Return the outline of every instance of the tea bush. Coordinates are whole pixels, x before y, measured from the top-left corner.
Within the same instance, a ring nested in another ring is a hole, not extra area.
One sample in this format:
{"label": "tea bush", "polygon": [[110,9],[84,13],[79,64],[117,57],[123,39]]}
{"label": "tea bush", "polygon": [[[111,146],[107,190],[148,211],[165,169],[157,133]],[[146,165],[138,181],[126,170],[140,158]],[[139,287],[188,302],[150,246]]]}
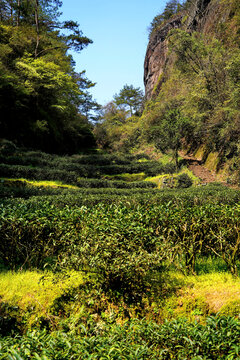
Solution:
{"label": "tea bush", "polygon": [[1,221],[0,232],[1,241],[0,246],[0,258],[6,266],[13,268],[25,265],[29,267],[42,267],[49,258],[61,260],[62,265],[73,267],[77,269],[96,273],[109,289],[121,291],[132,298],[140,296],[147,286],[152,286],[159,275],[163,264],[175,264],[187,272],[195,272],[197,258],[203,256],[216,256],[222,258],[231,272],[236,274],[240,250],[240,240],[238,234],[240,230],[240,206],[236,204],[231,206],[222,204],[188,205],[176,202],[157,204],[129,202],[126,194],[126,203],[108,204],[101,203],[99,193],[99,203],[91,206],[72,207],[60,205],[58,196],[55,204],[38,197],[29,200],[7,201],[0,206],[0,217]]}
{"label": "tea bush", "polygon": [[162,173],[173,173],[175,170],[174,165],[170,164],[161,164],[160,162],[156,161],[147,160],[143,162],[138,162],[139,156],[120,156],[103,154],[83,155],[77,155],[61,157],[59,156],[36,152],[17,152],[13,155],[7,156],[0,156],[0,176],[17,178],[22,177],[30,179],[43,180],[59,180],[67,182],[74,185],[79,177],[92,178],[100,178],[104,175],[112,175],[128,173],[132,174],[141,172],[145,172],[148,177]]}
{"label": "tea bush", "polygon": [[193,182],[190,177],[186,174],[182,174],[178,176],[177,177],[177,187],[182,188],[187,188],[191,186],[192,186]]}
{"label": "tea bush", "polygon": [[[66,188],[43,186],[31,186],[20,179],[13,183],[2,180],[0,184],[0,265],[6,269],[40,269],[51,268],[57,277],[57,273],[74,269],[86,274],[86,287],[82,289],[72,287],[55,299],[50,310],[51,316],[54,320],[51,326],[46,317],[36,318],[38,329],[24,334],[27,316],[22,316],[18,308],[0,298],[0,359],[125,359],[237,359],[240,353],[239,334],[239,320],[223,316],[208,318],[205,324],[187,322],[182,319],[158,324],[146,319],[138,320],[133,318],[151,314],[155,320],[154,306],[150,303],[157,298],[167,298],[180,284],[171,287],[167,269],[196,274],[206,258],[225,265],[232,274],[237,275],[239,270],[240,246],[240,192],[214,184],[203,187],[184,189],[191,185],[188,177],[178,176],[179,189],[158,190],[153,183],[145,181],[130,182],[104,179],[104,175],[135,174],[141,172],[150,176],[175,171],[173,164],[162,164],[142,155],[117,156],[113,154],[92,154],[61,157],[38,152],[22,152],[20,157],[19,148],[1,157],[0,174],[5,178],[44,180],[56,180],[75,185],[79,188]],[[234,303],[223,308],[222,314],[236,315],[240,304]],[[201,303],[190,307],[192,311],[198,310],[198,306],[208,306],[204,299],[197,297]],[[35,311],[29,307],[25,313]],[[146,307],[151,307],[149,314]],[[122,319],[119,313],[125,314]],[[14,336],[19,332],[21,336]]]}
{"label": "tea bush", "polygon": [[63,360],[76,359],[144,359],[148,360],[153,359],[165,360],[170,359],[194,359],[231,360],[239,358],[240,344],[239,334],[240,330],[240,322],[230,317],[209,317],[204,325],[196,323],[189,323],[183,320],[179,320],[165,323],[161,325],[143,320],[132,320],[122,325],[118,325],[114,322],[103,322],[99,323],[89,319],[87,325],[80,324],[75,331],[69,332],[58,331],[48,334],[46,330],[29,332],[22,336],[8,337],[0,338],[0,359],[4,360],[51,359],[59,359]]}

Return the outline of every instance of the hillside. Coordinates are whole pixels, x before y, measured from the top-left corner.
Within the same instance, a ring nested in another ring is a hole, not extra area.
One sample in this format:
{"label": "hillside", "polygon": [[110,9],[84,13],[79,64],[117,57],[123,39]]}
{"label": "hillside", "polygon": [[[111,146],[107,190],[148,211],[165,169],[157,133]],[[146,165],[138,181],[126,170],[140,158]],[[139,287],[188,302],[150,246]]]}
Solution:
{"label": "hillside", "polygon": [[142,150],[154,153],[159,150],[164,154],[172,154],[177,166],[179,151],[184,150],[185,154],[190,154],[201,160],[209,170],[215,172],[218,180],[238,184],[240,169],[239,157],[240,121],[240,43],[239,39],[240,19],[240,5],[238,0],[227,1],[223,0],[189,0],[182,4],[176,1],[170,1],[163,14],[158,15],[152,20],[151,28],[144,66],[144,77],[146,98],[142,113],[136,113],[129,117],[125,115],[113,105],[105,108],[104,121],[94,130],[99,144],[113,151],[134,152]]}
{"label": "hillside", "polygon": [[149,129],[152,137],[147,138],[162,149],[166,144],[162,144],[161,135],[164,131],[164,119],[169,117],[169,110],[175,109],[176,113],[181,114],[182,120],[170,120],[175,125],[165,127],[167,133],[172,130],[178,132],[182,144],[177,147],[183,146],[187,152],[194,153],[205,162],[208,168],[218,173],[219,179],[234,182],[239,182],[239,151],[238,144],[240,135],[239,130],[239,112],[240,96],[239,92],[240,66],[239,34],[240,24],[240,5],[238,1],[211,0],[210,1],[198,0],[191,2],[187,10],[174,15],[168,20],[157,26],[151,33],[146,55],[144,69],[144,78],[147,101],[142,120]]}
{"label": "hillside", "polygon": [[159,77],[164,74],[167,69],[169,60],[172,66],[173,59],[169,51],[169,34],[172,29],[181,29],[191,34],[197,32],[203,35],[207,38],[216,38],[224,45],[235,48],[239,43],[239,5],[237,1],[207,0],[195,0],[190,2],[188,9],[174,15],[168,20],[157,26],[153,30],[150,36],[149,43],[147,48],[144,66],[144,81],[147,99],[150,99],[159,92],[163,78],[159,82]]}

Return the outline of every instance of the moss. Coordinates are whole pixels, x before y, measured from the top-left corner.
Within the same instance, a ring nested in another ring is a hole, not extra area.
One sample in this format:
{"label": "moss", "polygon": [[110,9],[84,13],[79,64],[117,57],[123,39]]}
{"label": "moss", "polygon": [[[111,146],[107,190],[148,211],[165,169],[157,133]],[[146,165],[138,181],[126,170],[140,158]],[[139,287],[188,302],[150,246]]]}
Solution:
{"label": "moss", "polygon": [[163,72],[158,78],[156,84],[154,85],[153,92],[152,91],[153,95],[157,93],[159,89],[159,85],[160,86],[162,81],[163,81],[164,76]]}
{"label": "moss", "polygon": [[194,155],[197,159],[202,160],[204,156],[205,150],[205,146],[203,145],[199,147],[194,153]]}
{"label": "moss", "polygon": [[184,24],[188,21],[189,17],[189,15],[185,15],[182,20],[182,24]]}
{"label": "moss", "polygon": [[217,171],[217,169],[219,161],[219,157],[217,152],[212,152],[214,153],[210,153],[207,158],[205,162],[205,164],[206,168],[207,168],[211,171]]}
{"label": "moss", "polygon": [[225,163],[218,172],[217,175],[217,180],[222,181],[229,181],[230,184],[232,182],[230,172],[231,174],[230,169],[230,165],[229,163]]}

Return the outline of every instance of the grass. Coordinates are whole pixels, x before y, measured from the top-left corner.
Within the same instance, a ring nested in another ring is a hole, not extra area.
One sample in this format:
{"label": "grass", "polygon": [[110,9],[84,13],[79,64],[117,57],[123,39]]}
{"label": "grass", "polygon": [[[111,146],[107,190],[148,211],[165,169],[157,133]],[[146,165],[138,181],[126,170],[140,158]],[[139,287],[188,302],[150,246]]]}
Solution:
{"label": "grass", "polygon": [[81,273],[72,271],[61,275],[55,275],[49,272],[31,271],[24,271],[20,272],[0,272],[0,308],[6,306],[9,310],[13,307],[17,307],[18,313],[26,318],[29,326],[37,321],[42,317],[51,318],[49,311],[54,301],[64,293],[68,289],[74,286],[78,286],[84,283],[84,281]]}
{"label": "grass", "polygon": [[204,321],[207,316],[220,313],[226,314],[231,313],[236,315],[236,311],[240,312],[240,285],[239,278],[235,277],[228,273],[224,272],[216,272],[194,276],[185,276],[180,273],[171,272],[168,274],[169,284],[177,289],[169,298],[167,298],[162,310],[163,316],[165,318],[181,318],[183,317],[192,320]]}
{"label": "grass", "polygon": [[129,182],[141,181],[145,180],[146,176],[144,172],[140,173],[137,173],[133,174],[127,173],[112,175],[104,175],[102,178],[106,180],[119,180]]}
{"label": "grass", "polygon": [[175,186],[175,181],[176,177],[182,174],[186,174],[190,177],[193,182],[193,185],[196,186],[199,184],[200,184],[200,182],[199,178],[194,175],[187,167],[183,167],[178,173],[168,174],[162,174],[157,176],[145,178],[145,181],[150,181],[157,184],[158,188],[160,189],[164,187],[164,180],[171,179],[172,179],[172,184],[174,188]]}
{"label": "grass", "polygon": [[60,181],[46,181],[48,180],[40,181],[30,180],[22,178],[15,179],[7,178],[0,178],[0,182],[4,184],[4,185],[11,184],[9,185],[16,183],[16,184],[18,187],[20,183],[22,186],[39,187],[44,187],[61,188],[76,189],[80,189],[76,186],[65,184],[64,184]]}
{"label": "grass", "polygon": [[[162,275],[168,280],[165,283],[165,295],[159,293],[159,299],[152,303],[147,305],[144,311],[144,315],[148,318],[154,315],[154,319],[158,322],[167,319],[171,319],[185,318],[191,321],[197,320],[204,323],[207,316],[220,313],[234,316],[239,315],[240,307],[240,284],[239,279],[226,272],[221,273],[217,272],[195,276],[186,276],[179,272],[171,271]],[[23,272],[4,272],[0,273],[0,309],[5,303],[9,307],[17,307],[19,316],[25,317],[29,327],[36,325],[41,318],[48,319],[54,323],[57,323],[51,311],[53,304],[71,289],[75,288],[85,283],[82,274],[78,272],[70,272],[64,275],[54,275],[50,272],[28,271]],[[69,309],[69,316],[84,305],[84,300],[78,296],[76,305],[73,310]],[[112,304],[119,315],[122,313],[121,306]],[[93,303],[100,300],[92,298]]]}

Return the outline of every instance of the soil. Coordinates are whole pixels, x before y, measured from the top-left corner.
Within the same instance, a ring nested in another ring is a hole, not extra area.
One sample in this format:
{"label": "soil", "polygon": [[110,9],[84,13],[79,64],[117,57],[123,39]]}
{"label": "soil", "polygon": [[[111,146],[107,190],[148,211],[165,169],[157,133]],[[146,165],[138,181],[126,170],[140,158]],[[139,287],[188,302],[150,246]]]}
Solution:
{"label": "soil", "polygon": [[[195,176],[201,179],[202,183],[206,183],[207,184],[209,183],[218,181],[216,175],[217,174],[212,171],[208,170],[207,168],[203,166],[201,160],[198,159],[191,155],[185,155],[182,153],[181,152],[181,157],[185,159],[187,163],[188,168],[190,169]],[[222,183],[225,185],[228,185],[224,183]]]}

